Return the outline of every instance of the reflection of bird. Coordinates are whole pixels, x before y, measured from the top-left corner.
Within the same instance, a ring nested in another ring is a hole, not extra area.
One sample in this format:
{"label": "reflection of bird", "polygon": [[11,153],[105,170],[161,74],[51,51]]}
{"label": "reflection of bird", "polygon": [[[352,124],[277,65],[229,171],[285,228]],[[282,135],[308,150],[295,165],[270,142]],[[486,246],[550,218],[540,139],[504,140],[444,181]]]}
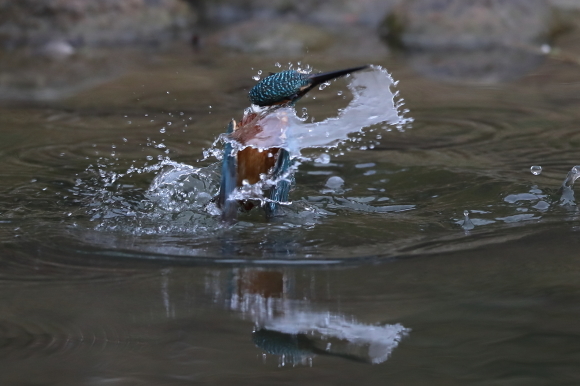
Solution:
{"label": "reflection of bird", "polygon": [[255,345],[267,353],[282,356],[291,364],[298,364],[316,355],[325,355],[339,357],[357,362],[368,363],[373,363],[373,357],[368,354],[370,343],[366,342],[366,345],[358,345],[348,341],[335,339],[331,336],[319,336],[313,331],[309,333],[291,334],[263,328],[258,328],[252,334],[252,338]]}
{"label": "reflection of bird", "polygon": [[399,324],[391,325],[370,325],[358,322],[351,316],[313,309],[306,299],[296,300],[294,277],[287,270],[254,268],[236,270],[230,289],[231,302],[232,308],[250,316],[255,321],[255,328],[252,334],[253,342],[266,353],[280,356],[283,362],[294,365],[306,362],[317,355],[333,356],[359,362],[376,364],[386,361],[401,339],[410,331]]}
{"label": "reflection of bird", "polygon": [[[280,120],[274,123],[265,119],[270,114],[281,107],[293,106],[299,99],[316,86],[327,81],[367,68],[367,66],[358,67],[318,74],[307,74],[292,70],[285,71],[273,74],[263,79],[249,91],[250,102],[260,108],[246,110],[239,126],[233,119],[229,124],[227,132],[232,139],[241,145],[242,149],[235,153],[231,142],[225,144],[220,191],[218,198],[218,204],[222,210],[222,221],[229,223],[234,222],[237,212],[239,202],[229,197],[236,188],[246,184],[254,184],[262,180],[266,176],[273,180],[274,184],[266,194],[268,201],[265,206],[267,217],[274,215],[280,202],[287,201],[291,183],[289,174],[291,163],[289,152],[281,146],[280,142],[274,144],[264,140],[261,147],[259,139],[270,128],[266,125],[277,125],[272,130],[277,130],[280,135],[285,122]],[[249,202],[242,202],[244,208],[249,209],[254,205]]]}

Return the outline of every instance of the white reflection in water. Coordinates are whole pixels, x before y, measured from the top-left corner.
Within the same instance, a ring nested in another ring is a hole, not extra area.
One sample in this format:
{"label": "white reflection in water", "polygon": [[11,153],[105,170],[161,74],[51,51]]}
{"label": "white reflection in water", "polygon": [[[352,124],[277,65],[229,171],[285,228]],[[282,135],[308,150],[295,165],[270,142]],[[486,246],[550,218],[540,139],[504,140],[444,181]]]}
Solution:
{"label": "white reflection in water", "polygon": [[358,322],[344,315],[311,311],[300,311],[278,317],[274,317],[264,322],[261,327],[266,330],[273,331],[295,336],[302,335],[309,341],[312,353],[316,353],[323,349],[327,354],[348,357],[365,361],[375,364],[381,363],[387,360],[392,352],[398,345],[400,340],[411,331],[399,324],[387,325],[370,325]]}
{"label": "white reflection in water", "polygon": [[515,215],[504,217],[499,217],[495,219],[498,220],[502,221],[506,223],[514,223],[523,221],[536,220],[540,219],[542,217],[537,217],[532,214],[517,214],[519,215]]}
{"label": "white reflection in water", "polygon": [[318,355],[328,355],[356,361],[377,364],[386,361],[404,336],[411,331],[400,324],[369,324],[358,322],[354,316],[334,312],[317,310],[314,304],[301,295],[301,300],[297,300],[297,286],[290,274],[284,271],[261,269],[237,269],[225,281],[219,276],[211,275],[206,282],[206,290],[216,302],[224,304],[227,308],[239,312],[243,318],[252,320],[255,324],[252,341],[264,352],[278,356],[280,365],[312,364],[312,358]]}

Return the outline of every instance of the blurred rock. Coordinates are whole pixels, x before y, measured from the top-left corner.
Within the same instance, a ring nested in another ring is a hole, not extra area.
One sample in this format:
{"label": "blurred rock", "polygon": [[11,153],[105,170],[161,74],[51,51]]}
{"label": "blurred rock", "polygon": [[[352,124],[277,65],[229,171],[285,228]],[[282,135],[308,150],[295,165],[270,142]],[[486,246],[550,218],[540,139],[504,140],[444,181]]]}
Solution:
{"label": "blurred rock", "polygon": [[279,21],[260,21],[256,20],[233,25],[233,26],[222,31],[210,38],[210,42],[225,47],[248,53],[261,53],[294,55],[303,53],[307,51],[315,51],[328,47],[333,41],[331,34],[322,29],[309,25],[300,23]]}
{"label": "blurred rock", "polygon": [[48,43],[39,50],[20,49],[7,52],[0,51],[0,100],[35,101],[45,101],[61,99],[71,96],[84,89],[92,87],[116,77],[122,73],[126,67],[145,62],[147,53],[142,50],[129,50],[125,48],[90,49],[86,48],[77,50],[63,41],[53,41]]}
{"label": "blurred rock", "polygon": [[[65,43],[72,46],[93,45],[116,45],[130,43],[157,43],[172,38],[189,27],[196,19],[193,11],[187,3],[181,0],[12,0],[0,0],[0,46],[11,49],[20,46],[46,47],[52,45],[47,51],[63,50]],[[51,42],[59,42],[59,48]]]}
{"label": "blurred rock", "polygon": [[551,5],[555,7],[563,9],[576,10],[580,10],[580,1],[576,0],[548,0]]}
{"label": "blurred rock", "polygon": [[392,45],[410,49],[478,49],[486,47],[506,46],[513,47],[532,45],[540,45],[547,42],[554,27],[554,17],[551,7],[543,0],[407,0],[402,2],[389,13],[380,28],[381,35]]}
{"label": "blurred rock", "polygon": [[379,29],[381,35],[391,46],[405,50],[409,62],[414,69],[425,76],[439,80],[489,84],[512,80],[524,75],[539,65],[550,50],[548,43],[558,27],[556,14],[546,0],[406,0],[393,8]]}
{"label": "blurred rock", "polygon": [[331,1],[317,0],[303,0],[299,1],[281,0],[245,0],[241,1],[219,0],[188,0],[198,8],[199,12],[207,22],[216,23],[230,23],[257,19],[268,20],[283,19],[328,26],[362,25],[373,28],[377,27],[387,13],[399,0],[335,0]]}
{"label": "blurred rock", "polygon": [[525,50],[514,49],[503,47],[490,47],[476,50],[421,50],[408,53],[407,59],[411,67],[419,73],[429,78],[447,82],[457,82],[477,84],[492,84],[505,82],[517,79],[532,71],[540,65],[544,59],[542,55]]}
{"label": "blurred rock", "polygon": [[48,42],[39,49],[39,53],[44,55],[48,57],[60,58],[64,58],[71,55],[75,53],[75,49],[71,44],[66,41],[60,40],[54,40]]}

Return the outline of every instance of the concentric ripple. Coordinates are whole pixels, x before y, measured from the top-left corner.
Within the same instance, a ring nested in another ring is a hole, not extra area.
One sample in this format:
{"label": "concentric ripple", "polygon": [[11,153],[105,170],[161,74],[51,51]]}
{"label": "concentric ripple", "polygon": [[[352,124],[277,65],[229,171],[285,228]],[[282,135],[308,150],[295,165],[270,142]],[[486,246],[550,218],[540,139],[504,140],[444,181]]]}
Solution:
{"label": "concentric ripple", "polygon": [[40,323],[0,320],[0,358],[23,359],[32,357],[65,356],[74,355],[74,351],[84,348],[98,348],[102,350],[110,346],[117,348],[126,349],[139,342],[129,339],[129,334],[125,331],[121,332],[107,328],[100,327],[93,330],[83,331],[78,326],[46,322]]}

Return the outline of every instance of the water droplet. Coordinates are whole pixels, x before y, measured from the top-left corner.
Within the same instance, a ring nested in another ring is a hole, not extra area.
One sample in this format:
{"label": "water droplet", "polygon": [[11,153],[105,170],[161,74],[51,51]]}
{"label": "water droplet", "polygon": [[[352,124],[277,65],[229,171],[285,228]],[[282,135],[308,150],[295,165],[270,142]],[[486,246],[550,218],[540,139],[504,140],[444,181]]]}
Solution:
{"label": "water droplet", "polygon": [[261,75],[262,74],[262,70],[258,70],[258,75]]}
{"label": "water droplet", "polygon": [[171,92],[167,91],[167,95],[168,94]]}
{"label": "water droplet", "polygon": [[276,67],[281,68],[281,64],[278,62],[276,62],[275,65]]}
{"label": "water droplet", "polygon": [[547,54],[548,54],[551,52],[551,48],[550,45],[546,44],[543,44],[541,47],[541,49],[542,53]]}
{"label": "water droplet", "polygon": [[145,157],[147,158],[146,159],[150,161],[153,160],[153,156],[149,155]]}
{"label": "water droplet", "polygon": [[325,153],[322,154],[313,161],[316,163],[323,164],[327,164],[329,163],[331,159],[330,155],[329,155]]}
{"label": "water droplet", "polygon": [[338,90],[337,95],[339,95],[339,96],[343,94],[343,91],[339,91]]}
{"label": "water droplet", "polygon": [[256,75],[251,78],[256,81],[260,80],[260,76],[258,75]]}
{"label": "water droplet", "polygon": [[540,175],[542,171],[542,167],[540,166],[532,166],[531,165],[530,170],[533,175]]}
{"label": "water droplet", "polygon": [[374,163],[363,163],[359,164],[357,164],[356,163],[355,168],[359,169],[362,168],[370,168],[376,166],[376,164]]}
{"label": "water droplet", "polygon": [[172,124],[172,122],[167,122],[167,124],[168,126]]}
{"label": "water droplet", "polygon": [[344,185],[344,181],[341,177],[335,176],[333,176],[329,178],[326,183],[325,186],[332,189],[339,189]]}
{"label": "water droplet", "polygon": [[550,206],[550,204],[545,201],[541,200],[543,201],[540,201],[535,205],[532,207],[539,210],[547,210]]}
{"label": "water droplet", "polygon": [[127,138],[122,138],[123,142],[127,142],[128,141]]}
{"label": "water droplet", "polygon": [[159,130],[161,134],[162,133],[165,133],[166,132],[166,128],[164,127]]}

